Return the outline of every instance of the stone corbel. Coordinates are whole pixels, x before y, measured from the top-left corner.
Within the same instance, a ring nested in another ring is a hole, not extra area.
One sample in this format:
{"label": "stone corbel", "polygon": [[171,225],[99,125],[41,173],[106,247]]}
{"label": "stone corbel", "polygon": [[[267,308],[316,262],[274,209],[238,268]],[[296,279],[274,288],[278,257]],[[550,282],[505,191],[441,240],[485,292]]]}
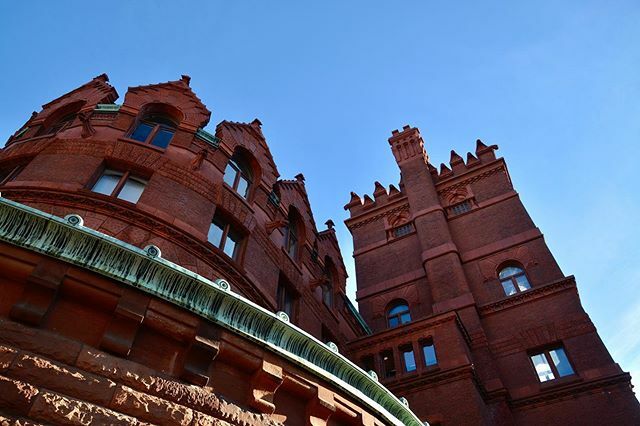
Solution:
{"label": "stone corbel", "polygon": [[219,331],[210,325],[202,324],[186,352],[184,362],[181,378],[193,384],[201,386],[206,386],[209,381],[209,370],[211,365],[220,352],[220,335]]}
{"label": "stone corbel", "polygon": [[261,365],[254,373],[251,379],[249,390],[250,394],[248,399],[249,405],[265,414],[273,414],[275,410],[274,399],[275,393],[283,381],[283,374],[282,367],[262,360]]}
{"label": "stone corbel", "polygon": [[335,413],[336,409],[333,392],[323,387],[316,388],[316,395],[307,402],[306,409],[306,416],[308,419],[308,424],[311,426],[326,426],[331,415]]}
{"label": "stone corbel", "polygon": [[200,169],[203,162],[207,157],[208,151],[205,149],[201,149],[196,155],[191,162],[191,169],[192,171],[196,171]]}
{"label": "stone corbel", "polygon": [[100,344],[100,348],[108,352],[125,357],[129,354],[139,328],[143,321],[150,299],[148,296],[129,290],[122,294],[114,312],[112,320],[104,333]]}
{"label": "stone corbel", "polygon": [[62,282],[68,268],[65,264],[48,259],[40,262],[35,268],[31,275],[27,278],[25,287],[21,298],[15,303],[10,312],[10,317],[19,322],[33,326],[39,326],[45,316],[51,307],[56,298],[59,287]]}
{"label": "stone corbel", "polygon": [[78,114],[78,117],[82,124],[82,128],[81,137],[85,138],[95,135],[96,131],[91,124],[90,119],[92,112],[90,111],[83,111]]}
{"label": "stone corbel", "polygon": [[266,222],[265,229],[268,235],[269,235],[276,229],[285,227],[288,225],[288,221],[283,219],[280,219],[269,222]]}
{"label": "stone corbel", "polygon": [[324,276],[319,277],[321,278],[317,278],[310,281],[309,284],[310,290],[313,291],[318,287],[322,286],[323,285],[328,281],[326,277]]}

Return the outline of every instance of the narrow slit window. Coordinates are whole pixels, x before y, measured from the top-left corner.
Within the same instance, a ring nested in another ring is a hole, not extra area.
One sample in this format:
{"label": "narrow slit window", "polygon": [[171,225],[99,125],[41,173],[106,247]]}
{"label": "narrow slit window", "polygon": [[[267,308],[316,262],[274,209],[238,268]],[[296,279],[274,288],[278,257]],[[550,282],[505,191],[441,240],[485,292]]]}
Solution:
{"label": "narrow slit window", "polygon": [[416,371],[416,364],[414,352],[412,346],[405,346],[401,348],[403,358],[404,368],[406,372],[411,372]]}
{"label": "narrow slit window", "polygon": [[432,340],[427,340],[422,343],[422,350],[425,366],[430,366],[437,365],[437,361],[434,344]]}

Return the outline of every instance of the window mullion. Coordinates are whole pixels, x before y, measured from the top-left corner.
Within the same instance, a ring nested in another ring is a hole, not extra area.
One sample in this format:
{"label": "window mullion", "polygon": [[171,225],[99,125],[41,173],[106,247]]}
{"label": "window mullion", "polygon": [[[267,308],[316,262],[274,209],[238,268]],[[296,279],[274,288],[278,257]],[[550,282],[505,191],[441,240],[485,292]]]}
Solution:
{"label": "window mullion", "polygon": [[117,196],[120,192],[124,186],[124,185],[130,174],[128,170],[127,172],[123,173],[123,174],[114,189],[111,194],[111,196],[117,197]]}
{"label": "window mullion", "polygon": [[145,141],[144,143],[149,144],[151,144],[157,133],[161,127],[159,124],[156,124]]}
{"label": "window mullion", "polygon": [[560,376],[554,363],[549,351],[545,349],[544,354],[546,359],[556,379],[560,378]]}
{"label": "window mullion", "polygon": [[221,237],[220,247],[218,247],[222,250],[224,250],[225,245],[228,234],[230,229],[230,225],[228,224],[226,224],[223,229],[223,233]]}

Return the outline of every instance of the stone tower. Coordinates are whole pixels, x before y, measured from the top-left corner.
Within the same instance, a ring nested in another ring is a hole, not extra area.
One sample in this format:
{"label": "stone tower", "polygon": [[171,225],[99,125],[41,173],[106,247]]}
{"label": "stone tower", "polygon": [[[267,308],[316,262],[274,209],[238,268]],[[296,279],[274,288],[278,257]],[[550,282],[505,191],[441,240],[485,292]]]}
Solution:
{"label": "stone tower", "polygon": [[351,214],[346,224],[353,236],[359,308],[374,333],[349,343],[350,356],[366,369],[376,370],[383,383],[394,392],[407,398],[413,411],[433,424],[558,424],[640,424],[640,407],[631,389],[630,377],[614,362],[581,305],[574,277],[564,275],[550,252],[541,233],[527,213],[511,183],[505,160],[494,155],[498,147],[478,140],[474,154],[468,152],[465,160],[452,150],[449,166],[442,163],[439,170],[431,165],[419,130],[406,125],[401,131],[393,131],[389,143],[401,173],[399,189],[391,185],[388,190],[376,181],[373,198],[366,194],[362,199],[355,193],[345,207]]}

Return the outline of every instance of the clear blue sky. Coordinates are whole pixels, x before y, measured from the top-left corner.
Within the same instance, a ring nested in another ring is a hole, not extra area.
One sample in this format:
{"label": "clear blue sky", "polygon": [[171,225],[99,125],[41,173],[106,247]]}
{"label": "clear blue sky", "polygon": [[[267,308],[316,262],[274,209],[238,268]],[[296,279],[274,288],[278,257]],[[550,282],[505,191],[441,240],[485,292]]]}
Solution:
{"label": "clear blue sky", "polygon": [[249,121],[258,116],[282,176],[288,179],[303,171],[318,224],[333,217],[350,274],[350,292],[355,289],[350,235],[340,220],[347,218],[342,206],[349,200],[349,191],[372,193],[374,180],[396,184],[400,176],[386,141],[392,130],[406,124],[420,127],[433,163],[447,162],[450,148],[463,154],[473,149],[476,137],[500,146],[516,188],[566,274],[576,274],[583,303],[617,361],[640,382],[640,201],[637,168],[640,152],[640,4],[636,1],[594,1],[466,2],[404,1],[269,2],[49,1],[0,3],[0,94],[0,136],[6,140],[40,105],[106,71],[122,96],[130,86],[177,79],[182,73],[192,76],[192,88],[213,112],[211,128],[221,120]]}

